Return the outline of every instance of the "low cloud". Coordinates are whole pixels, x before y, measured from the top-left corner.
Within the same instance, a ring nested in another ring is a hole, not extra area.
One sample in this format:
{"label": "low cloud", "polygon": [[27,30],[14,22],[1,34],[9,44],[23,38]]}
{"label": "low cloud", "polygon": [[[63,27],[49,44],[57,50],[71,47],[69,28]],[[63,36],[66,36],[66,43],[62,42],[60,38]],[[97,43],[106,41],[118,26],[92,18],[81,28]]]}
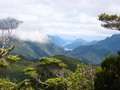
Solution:
{"label": "low cloud", "polygon": [[20,39],[25,41],[29,41],[43,43],[49,43],[49,40],[47,36],[44,31],[43,31],[39,25],[37,25],[33,22],[25,22],[18,27],[16,37]]}
{"label": "low cloud", "polygon": [[49,43],[49,39],[48,39],[47,35],[44,35],[46,34],[39,32],[41,31],[33,31],[35,32],[29,31],[30,32],[26,31],[19,31],[19,34],[17,34],[17,37],[22,40],[27,41],[37,42],[42,43]]}

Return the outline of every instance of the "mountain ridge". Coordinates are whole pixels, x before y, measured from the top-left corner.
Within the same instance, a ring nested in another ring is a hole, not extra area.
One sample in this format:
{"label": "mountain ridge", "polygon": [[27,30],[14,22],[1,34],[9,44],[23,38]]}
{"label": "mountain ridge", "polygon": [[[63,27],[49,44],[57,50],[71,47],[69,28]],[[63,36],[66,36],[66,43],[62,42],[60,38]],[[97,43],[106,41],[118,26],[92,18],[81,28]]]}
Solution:
{"label": "mountain ridge", "polygon": [[15,55],[13,54],[21,55],[25,57],[30,60],[33,59],[35,59],[43,57],[50,57],[56,55],[66,55],[66,56],[75,58],[87,63],[91,62],[92,60],[93,64],[99,64],[104,60],[106,56],[111,55],[109,54],[117,55],[117,51],[120,50],[120,45],[119,47],[120,41],[119,43],[120,39],[120,34],[118,35],[114,35],[98,42],[93,43],[95,44],[89,45],[85,45],[79,46],[74,49],[71,51],[68,50],[68,51],[62,48],[57,46],[57,45],[52,42],[50,42],[46,44],[42,44],[38,42],[25,41],[17,40],[15,41],[14,39],[13,41],[16,47],[15,50],[13,50],[11,54]]}

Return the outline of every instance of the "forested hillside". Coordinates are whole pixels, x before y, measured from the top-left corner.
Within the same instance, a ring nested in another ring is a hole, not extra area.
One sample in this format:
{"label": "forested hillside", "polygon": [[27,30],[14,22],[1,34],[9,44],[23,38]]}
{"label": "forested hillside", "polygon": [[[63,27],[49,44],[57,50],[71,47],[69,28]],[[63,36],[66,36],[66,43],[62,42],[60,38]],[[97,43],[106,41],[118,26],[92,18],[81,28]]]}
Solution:
{"label": "forested hillside", "polygon": [[28,59],[33,60],[31,59],[36,59],[44,56],[47,57],[53,56],[59,54],[64,54],[65,53],[64,49],[60,48],[54,44],[50,42],[44,44],[43,42],[43,44],[38,42],[24,41],[18,39],[14,39],[16,40],[13,40],[13,42],[16,46],[15,50],[10,53],[13,54],[17,55],[15,54],[20,55],[21,55],[27,58]]}

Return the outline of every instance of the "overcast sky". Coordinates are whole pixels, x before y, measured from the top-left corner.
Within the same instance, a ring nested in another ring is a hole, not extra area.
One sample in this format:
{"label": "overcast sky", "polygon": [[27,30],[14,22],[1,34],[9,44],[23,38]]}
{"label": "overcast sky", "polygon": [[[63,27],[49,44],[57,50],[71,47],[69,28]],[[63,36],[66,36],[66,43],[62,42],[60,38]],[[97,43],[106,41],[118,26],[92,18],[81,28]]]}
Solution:
{"label": "overcast sky", "polygon": [[116,14],[120,15],[120,0],[0,0],[0,19],[6,18],[8,17],[12,17],[22,21],[24,21],[24,23],[20,25],[18,29],[17,28],[18,36],[22,39],[27,40],[31,40],[35,41],[35,40],[43,42],[46,40],[46,34],[53,35],[58,35],[62,37],[63,38],[70,39],[74,39],[79,38],[84,39],[89,41],[94,40],[98,40],[103,39],[108,36],[110,36],[113,34],[120,33],[119,31],[107,30],[100,26],[101,22],[97,20],[99,14],[103,13],[112,14]]}

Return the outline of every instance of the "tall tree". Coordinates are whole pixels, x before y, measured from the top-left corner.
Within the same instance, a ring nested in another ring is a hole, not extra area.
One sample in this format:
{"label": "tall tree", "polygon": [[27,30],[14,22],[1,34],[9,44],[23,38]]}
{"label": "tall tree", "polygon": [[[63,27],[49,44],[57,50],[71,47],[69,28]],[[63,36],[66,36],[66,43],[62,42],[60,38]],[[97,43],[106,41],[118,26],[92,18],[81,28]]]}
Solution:
{"label": "tall tree", "polygon": [[101,68],[98,69],[96,73],[96,78],[95,76],[94,82],[95,90],[120,90],[120,55],[118,55],[115,57],[112,55],[109,56],[108,55],[105,59],[101,64]]}

